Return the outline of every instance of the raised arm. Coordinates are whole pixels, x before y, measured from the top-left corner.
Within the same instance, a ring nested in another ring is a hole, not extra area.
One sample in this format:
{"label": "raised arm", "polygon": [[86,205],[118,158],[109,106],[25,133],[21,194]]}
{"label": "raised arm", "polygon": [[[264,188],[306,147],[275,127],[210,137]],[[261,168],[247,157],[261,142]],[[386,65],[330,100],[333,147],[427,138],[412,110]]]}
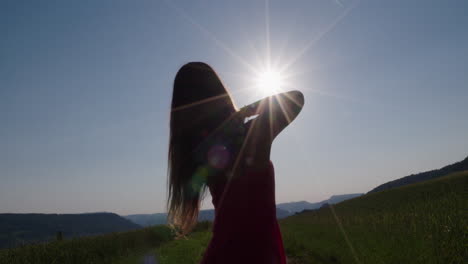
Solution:
{"label": "raised arm", "polygon": [[291,91],[289,92],[281,93],[262,99],[241,109],[240,111],[245,111],[246,115],[250,115],[253,116],[258,115],[255,119],[251,121],[256,134],[263,134],[268,140],[271,143],[281,131],[293,121],[300,112],[304,104],[304,95],[299,91]]}

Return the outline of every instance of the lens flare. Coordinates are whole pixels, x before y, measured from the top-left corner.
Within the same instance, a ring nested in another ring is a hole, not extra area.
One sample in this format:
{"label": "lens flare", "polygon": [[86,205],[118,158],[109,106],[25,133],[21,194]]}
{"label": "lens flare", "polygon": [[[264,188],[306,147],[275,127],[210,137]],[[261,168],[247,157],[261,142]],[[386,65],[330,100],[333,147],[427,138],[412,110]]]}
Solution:
{"label": "lens flare", "polygon": [[258,74],[256,81],[256,85],[259,90],[265,95],[271,95],[280,92],[284,80],[280,72],[272,69],[268,69]]}
{"label": "lens flare", "polygon": [[207,155],[207,159],[209,163],[213,168],[220,169],[226,168],[229,162],[230,158],[230,154],[226,147],[222,145],[215,145],[208,151]]}

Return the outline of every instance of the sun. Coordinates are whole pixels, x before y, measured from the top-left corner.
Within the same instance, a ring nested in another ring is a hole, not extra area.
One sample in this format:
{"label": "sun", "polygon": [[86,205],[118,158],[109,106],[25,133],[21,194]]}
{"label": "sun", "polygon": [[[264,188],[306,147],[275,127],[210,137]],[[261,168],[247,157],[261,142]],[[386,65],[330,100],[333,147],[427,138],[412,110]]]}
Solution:
{"label": "sun", "polygon": [[278,93],[281,91],[281,88],[284,84],[284,79],[282,75],[279,71],[272,69],[269,69],[259,72],[256,78],[256,86],[259,91],[263,94],[266,95],[270,95]]}

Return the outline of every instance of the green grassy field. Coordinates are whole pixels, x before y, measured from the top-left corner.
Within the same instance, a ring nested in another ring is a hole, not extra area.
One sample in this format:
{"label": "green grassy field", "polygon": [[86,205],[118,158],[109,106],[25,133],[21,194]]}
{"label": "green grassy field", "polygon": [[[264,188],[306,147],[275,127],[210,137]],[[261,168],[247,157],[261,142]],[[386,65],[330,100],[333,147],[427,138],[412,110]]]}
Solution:
{"label": "green grassy field", "polygon": [[[331,207],[300,213],[280,221],[286,253],[290,264],[322,263],[464,263],[468,258],[468,171],[443,177],[438,179],[367,195],[343,202]],[[209,222],[201,222],[187,239],[173,240],[173,235],[169,227],[159,226],[134,231],[27,246],[8,250],[0,250],[0,263],[113,263],[122,264],[141,263],[143,255],[156,255],[160,264],[194,264],[199,262],[211,236]]]}
{"label": "green grassy field", "polygon": [[293,216],[281,221],[281,225],[287,254],[301,263],[462,263],[467,260],[468,254],[467,248],[468,230],[467,214],[468,204],[468,172],[458,173],[434,180],[372,194],[346,201],[335,206]]}
{"label": "green grassy field", "polygon": [[[434,180],[372,194],[346,201],[331,207],[299,214],[287,218],[280,221],[286,252],[290,263],[407,263],[462,263],[468,259],[468,225],[467,221],[468,199],[468,172],[462,172]],[[161,264],[184,263],[198,263],[211,235],[209,231],[197,230],[186,240],[171,241],[156,250]]]}
{"label": "green grassy field", "polygon": [[74,264],[97,263],[137,263],[140,255],[160,245],[173,239],[173,235],[170,229],[165,226],[156,226],[133,231],[81,238],[79,238],[42,244],[30,245],[12,249],[6,249],[0,250],[0,264],[24,264],[28,263],[35,264],[51,264],[55,263],[59,264],[66,263]]}

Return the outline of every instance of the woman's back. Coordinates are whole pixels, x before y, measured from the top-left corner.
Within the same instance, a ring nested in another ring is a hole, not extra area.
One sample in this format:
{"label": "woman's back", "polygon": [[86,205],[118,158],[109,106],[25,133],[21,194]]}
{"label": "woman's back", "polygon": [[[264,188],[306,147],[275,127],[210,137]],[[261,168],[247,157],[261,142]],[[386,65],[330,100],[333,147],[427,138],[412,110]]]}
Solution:
{"label": "woman's back", "polygon": [[210,190],[215,211],[215,220],[213,226],[213,236],[208,247],[205,252],[202,264],[215,263],[286,263],[281,235],[276,218],[274,169],[271,161],[268,166],[262,169],[248,169],[233,179],[229,183],[223,182],[210,186]]}

